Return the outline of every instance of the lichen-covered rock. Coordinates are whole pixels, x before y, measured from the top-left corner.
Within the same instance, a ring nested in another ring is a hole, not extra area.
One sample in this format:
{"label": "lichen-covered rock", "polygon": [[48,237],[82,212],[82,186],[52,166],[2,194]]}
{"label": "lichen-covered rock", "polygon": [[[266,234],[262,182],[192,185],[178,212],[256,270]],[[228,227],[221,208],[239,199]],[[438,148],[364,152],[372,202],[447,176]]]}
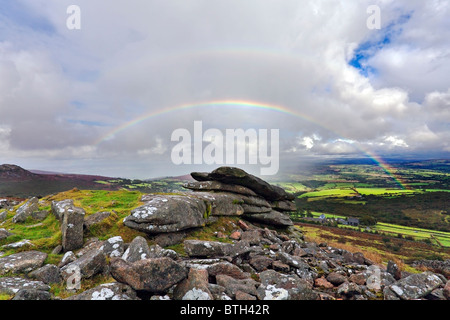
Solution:
{"label": "lichen-covered rock", "polygon": [[64,300],[140,300],[137,296],[135,291],[129,286],[121,283],[114,282],[112,283],[105,283],[76,295],[70,297]]}
{"label": "lichen-covered rock", "polygon": [[191,228],[199,227],[205,225],[209,214],[207,204],[202,199],[181,195],[153,195],[147,198],[147,203],[137,208],[132,210],[130,215],[124,219],[124,225],[136,230],[150,234],[175,232]]}
{"label": "lichen-covered rock", "polygon": [[62,279],[60,273],[60,269],[55,265],[51,264],[47,264],[40,268],[36,270],[35,270],[29,274],[29,277],[36,280],[44,282],[46,284],[50,284],[57,283],[61,282]]}
{"label": "lichen-covered rock", "polygon": [[445,285],[443,290],[443,294],[447,300],[450,300],[450,280],[448,280]]}
{"label": "lichen-covered rock", "polygon": [[318,300],[318,294],[312,290],[309,283],[295,275],[288,275],[282,274],[273,270],[268,270],[260,273],[261,284],[258,289],[258,298],[261,300]]}
{"label": "lichen-covered rock", "polygon": [[61,268],[70,263],[75,261],[77,258],[75,254],[71,251],[67,251],[63,256],[59,264],[58,265],[59,268]]}
{"label": "lichen-covered rock", "polygon": [[13,224],[14,223],[25,222],[27,218],[31,216],[33,212],[38,211],[39,211],[38,203],[38,199],[35,196],[30,199],[24,204],[17,209],[15,215],[12,219]]}
{"label": "lichen-covered rock", "polygon": [[45,284],[40,281],[34,281],[22,278],[16,277],[0,277],[0,294],[14,295],[18,292],[23,289],[33,289],[37,290],[50,291],[50,286]]}
{"label": "lichen-covered rock", "polygon": [[51,208],[51,210],[55,217],[60,221],[62,221],[63,216],[66,211],[74,206],[73,200],[71,199],[65,199],[67,200],[57,201],[52,201]]}
{"label": "lichen-covered rock", "polygon": [[51,300],[51,294],[47,291],[35,289],[20,289],[15,295],[13,299],[11,300],[23,300],[27,301],[46,300]]}
{"label": "lichen-covered rock", "polygon": [[221,257],[229,255],[231,251],[233,246],[232,244],[213,241],[191,240],[184,240],[184,247],[187,254],[191,257],[205,257],[209,258],[214,257]]}
{"label": "lichen-covered rock", "polygon": [[78,270],[82,279],[90,278],[99,273],[104,272],[107,266],[106,257],[103,251],[99,249],[91,249],[91,250],[82,255],[81,257],[70,263],[61,268],[61,275],[65,281],[71,276]]}
{"label": "lichen-covered rock", "polygon": [[213,300],[213,296],[210,291],[208,287],[208,271],[204,269],[190,268],[190,270],[187,278],[185,279],[176,286],[173,296],[175,300]]}
{"label": "lichen-covered rock", "polygon": [[225,288],[225,292],[230,298],[235,298],[237,292],[240,291],[256,297],[257,293],[256,287],[260,284],[254,280],[249,278],[247,279],[236,279],[227,275],[220,274],[216,276],[216,280],[217,284]]}
{"label": "lichen-covered rock", "polygon": [[444,284],[443,280],[437,275],[431,272],[427,271],[420,274],[414,274],[400,280],[393,284],[389,287],[395,294],[403,300],[408,300],[417,299],[425,296],[430,293],[435,289]]}
{"label": "lichen-covered rock", "polygon": [[111,257],[121,257],[124,253],[124,242],[121,236],[116,236],[110,238],[103,242],[102,247],[101,245],[100,250],[102,250],[106,256]]}
{"label": "lichen-covered rock", "polygon": [[182,266],[170,258],[165,257],[161,258],[144,259],[131,263],[119,258],[112,258],[110,266],[110,270],[111,274],[116,281],[130,285],[135,290],[141,290],[156,293],[166,293],[169,288],[186,278],[188,273],[185,267]]}
{"label": "lichen-covered rock", "polygon": [[62,246],[64,251],[72,251],[81,248],[83,245],[83,228],[85,213],[84,209],[77,207],[71,206],[73,207],[65,207],[65,210],[62,216],[61,228],[62,234]]}
{"label": "lichen-covered rock", "polygon": [[139,236],[136,236],[132,241],[122,256],[122,259],[129,262],[133,262],[141,260],[150,258],[150,250],[147,242],[143,237]]}
{"label": "lichen-covered rock", "polygon": [[42,266],[44,262],[48,255],[45,253],[38,251],[24,251],[26,252],[21,252],[4,257],[0,259],[0,275],[8,273],[27,273],[36,269]]}

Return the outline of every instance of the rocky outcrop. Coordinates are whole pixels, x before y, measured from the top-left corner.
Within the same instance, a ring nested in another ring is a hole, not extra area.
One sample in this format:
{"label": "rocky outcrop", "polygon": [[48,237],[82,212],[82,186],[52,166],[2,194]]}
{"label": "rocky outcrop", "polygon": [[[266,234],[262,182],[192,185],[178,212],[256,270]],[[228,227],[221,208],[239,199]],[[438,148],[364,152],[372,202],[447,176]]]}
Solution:
{"label": "rocky outcrop", "polygon": [[[376,264],[359,252],[351,252],[329,246],[325,243],[306,242],[299,227],[293,226],[288,214],[295,207],[288,193],[238,169],[225,167],[209,173],[192,173],[197,180],[186,185],[188,191],[178,194],[150,194],[142,196],[143,205],[132,210],[130,215],[123,220],[123,225],[147,233],[130,239],[134,232],[122,226],[119,220],[102,239],[88,237],[90,228],[111,216],[108,212],[100,212],[85,218],[84,209],[75,207],[73,199],[52,202],[52,212],[61,224],[62,239],[48,260],[47,253],[24,249],[38,247],[38,241],[23,240],[2,246],[7,255],[0,258],[0,294],[9,295],[16,300],[43,300],[54,299],[50,285],[74,295],[67,300],[135,300],[139,299],[162,300],[330,300],[334,299],[355,300],[409,300],[413,299],[434,300],[450,299],[450,284],[447,279],[448,261],[418,261],[415,266],[429,270],[418,274],[403,273],[392,260],[386,266]],[[0,238],[11,236],[9,224],[8,230],[0,229]],[[124,213],[113,212],[112,216],[102,228]],[[199,230],[193,229],[206,226],[201,239],[195,237]],[[176,252],[165,247],[177,243]],[[216,220],[218,229],[210,231]],[[44,252],[51,252],[51,248],[45,247]]]}
{"label": "rocky outcrop", "polygon": [[[84,247],[74,252],[65,253],[59,266],[51,264],[43,265],[46,255],[35,251],[17,253],[0,259],[0,270],[5,270],[8,274],[27,275],[32,281],[17,277],[0,278],[0,294],[8,294],[19,300],[52,299],[48,284],[62,284],[71,281],[70,277],[78,270],[81,282],[101,274],[107,279],[111,275],[117,282],[106,283],[85,291],[78,290],[69,300],[126,300],[149,299],[200,300],[327,300],[334,299],[357,300],[373,300],[382,298],[387,300],[436,299],[442,300],[450,298],[450,283],[443,275],[428,271],[417,274],[399,274],[391,261],[387,267],[375,264],[361,254],[301,240],[298,228],[290,227],[283,231],[269,230],[241,220],[235,225],[240,237],[233,239],[228,235],[223,235],[222,241],[188,239],[183,242],[183,254],[177,254],[172,250],[149,244],[145,238],[137,236],[128,244],[119,236],[103,241],[95,239],[87,241]],[[401,277],[395,280],[394,275]]]}
{"label": "rocky outcrop", "polygon": [[131,211],[130,215],[124,219],[124,224],[129,227],[153,235],[178,232],[204,226],[214,217],[223,216],[241,216],[246,219],[264,224],[286,227],[292,225],[288,212],[296,210],[295,205],[292,201],[293,197],[281,188],[272,185],[238,168],[226,167],[221,167],[210,173],[192,173],[192,177],[200,181],[186,183],[185,188],[193,191],[174,195],[144,195],[141,199],[145,204]]}
{"label": "rocky outcrop", "polygon": [[283,189],[279,187],[271,185],[265,181],[238,168],[230,167],[221,167],[209,173],[192,173],[191,176],[198,181],[218,181],[230,185],[242,186],[251,190],[258,195],[271,201],[284,200],[294,200],[293,196],[289,194]]}

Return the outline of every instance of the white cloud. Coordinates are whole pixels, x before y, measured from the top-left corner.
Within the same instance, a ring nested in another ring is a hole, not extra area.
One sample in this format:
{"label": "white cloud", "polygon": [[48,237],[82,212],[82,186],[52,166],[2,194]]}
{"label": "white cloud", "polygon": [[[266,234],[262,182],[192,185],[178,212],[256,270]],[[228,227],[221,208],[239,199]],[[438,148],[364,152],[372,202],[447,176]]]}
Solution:
{"label": "white cloud", "polygon": [[[141,161],[155,162],[170,173],[173,168],[164,157],[170,154],[170,133],[177,128],[191,128],[194,120],[201,120],[212,128],[279,128],[283,149],[298,155],[346,154],[361,153],[357,146],[362,145],[382,152],[448,152],[450,110],[450,53],[448,15],[448,1],[375,1],[382,9],[382,30],[367,30],[367,8],[373,1],[274,1],[263,0],[235,1],[176,0],[163,2],[143,0],[98,2],[79,0],[83,27],[78,31],[67,30],[65,22],[68,0],[22,0],[21,4],[40,19],[54,27],[49,31],[30,28],[31,23],[12,16],[0,26],[5,38],[0,44],[0,128],[8,128],[8,132],[0,130],[4,151],[10,157],[35,158],[41,156],[41,163],[69,157],[87,159],[96,159],[92,170],[115,170],[119,161],[127,160],[135,174],[147,174],[142,163],[129,161],[132,154]],[[130,121],[177,105],[224,99],[256,101],[288,108],[297,116],[262,109],[227,107],[194,108],[155,115],[115,133],[110,140],[94,145],[101,136]],[[370,49],[371,54],[364,63],[376,71],[367,77],[349,63],[360,45],[372,41],[379,44],[387,32],[390,41]]]}

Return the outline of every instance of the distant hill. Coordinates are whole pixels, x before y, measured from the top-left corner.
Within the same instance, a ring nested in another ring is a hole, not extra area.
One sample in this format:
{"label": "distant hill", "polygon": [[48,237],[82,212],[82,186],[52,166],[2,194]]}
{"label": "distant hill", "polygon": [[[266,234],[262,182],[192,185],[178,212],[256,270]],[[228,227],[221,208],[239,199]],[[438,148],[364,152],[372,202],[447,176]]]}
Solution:
{"label": "distant hill", "polygon": [[32,196],[45,196],[53,193],[65,191],[75,188],[81,189],[106,190],[118,190],[119,186],[101,184],[95,181],[100,181],[109,180],[115,178],[91,175],[67,174],[57,173],[37,171],[32,172],[12,164],[4,164],[0,166],[0,197],[13,197],[26,198]]}

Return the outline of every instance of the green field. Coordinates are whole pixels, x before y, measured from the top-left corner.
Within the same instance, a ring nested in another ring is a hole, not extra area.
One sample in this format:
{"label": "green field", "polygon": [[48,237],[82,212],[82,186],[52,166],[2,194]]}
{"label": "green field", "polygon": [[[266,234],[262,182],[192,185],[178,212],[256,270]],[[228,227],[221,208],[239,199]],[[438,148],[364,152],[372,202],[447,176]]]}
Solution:
{"label": "green field", "polygon": [[[410,227],[393,224],[379,222],[374,226],[370,226],[370,231],[376,231],[380,233],[390,235],[396,237],[399,235],[401,235],[406,238],[411,238],[415,240],[422,241],[427,239],[433,244],[439,245],[445,247],[450,247],[450,233],[420,228]],[[327,213],[315,212],[311,212],[312,216],[316,218],[323,214],[329,219],[334,218],[346,219],[345,216]],[[339,227],[352,229],[357,230],[365,227],[358,227],[342,225]]]}

